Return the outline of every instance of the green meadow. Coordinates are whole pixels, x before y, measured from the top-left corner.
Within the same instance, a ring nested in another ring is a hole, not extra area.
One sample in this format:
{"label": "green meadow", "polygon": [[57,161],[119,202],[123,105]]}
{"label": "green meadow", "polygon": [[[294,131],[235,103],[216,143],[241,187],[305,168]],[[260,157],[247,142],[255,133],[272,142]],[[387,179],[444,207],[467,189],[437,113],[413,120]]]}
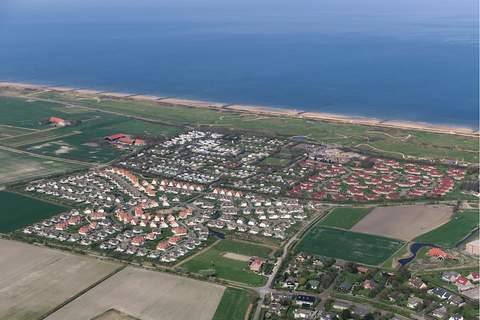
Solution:
{"label": "green meadow", "polygon": [[345,229],[350,229],[369,213],[371,212],[372,208],[366,208],[344,207],[340,207],[332,210],[325,218],[320,221],[321,225],[340,228]]}
{"label": "green meadow", "polygon": [[216,311],[212,320],[244,320],[247,311],[252,303],[253,304],[254,297],[253,294],[242,289],[227,287],[218,306]]}
{"label": "green meadow", "polygon": [[222,279],[229,280],[255,286],[260,286],[266,282],[266,277],[257,274],[249,270],[249,265],[248,261],[242,261],[224,257],[224,253],[234,253],[249,256],[257,256],[267,258],[272,249],[259,245],[229,240],[221,240],[206,251],[183,264],[182,267],[186,268],[189,272],[197,273],[201,273],[201,271],[211,269],[215,270],[217,277]]}
{"label": "green meadow", "polygon": [[403,246],[404,242],[398,240],[361,233],[352,232],[338,229],[327,228],[318,224],[311,228],[295,248],[295,252],[303,252],[351,261],[369,265],[378,265],[382,263]]}
{"label": "green meadow", "polygon": [[434,230],[420,236],[415,239],[416,242],[435,244],[444,247],[453,247],[471,233],[474,229],[479,227],[479,212],[476,210],[465,210],[458,213],[447,223]]}
{"label": "green meadow", "polygon": [[30,225],[34,223],[62,212],[68,210],[68,208],[39,200],[18,194],[9,192],[1,191],[0,194],[0,203],[3,203],[0,207],[0,233],[7,233]]}

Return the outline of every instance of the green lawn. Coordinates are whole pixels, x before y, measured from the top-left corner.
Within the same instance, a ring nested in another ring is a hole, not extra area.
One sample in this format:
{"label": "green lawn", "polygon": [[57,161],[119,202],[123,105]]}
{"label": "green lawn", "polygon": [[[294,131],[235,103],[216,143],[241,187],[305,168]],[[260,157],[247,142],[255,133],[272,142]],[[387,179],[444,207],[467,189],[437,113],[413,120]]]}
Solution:
{"label": "green lawn", "polygon": [[260,164],[264,166],[270,166],[279,167],[286,166],[290,161],[291,160],[281,158],[273,157],[269,157],[265,159],[260,163]]}
{"label": "green lawn", "polygon": [[0,203],[3,203],[0,207],[0,232],[3,233],[11,232],[20,228],[28,226],[43,219],[47,218],[64,211],[68,210],[68,208],[50,203],[45,202],[32,198],[14,193],[2,191],[0,194]]}
{"label": "green lawn", "polygon": [[254,298],[252,294],[242,289],[228,287],[225,291],[219,304],[212,320],[244,320],[245,315],[249,307],[249,305],[253,303]]}
{"label": "green lawn", "polygon": [[320,221],[321,225],[346,229],[350,229],[358,222],[370,212],[371,212],[372,208],[347,208],[340,207],[334,209],[328,214],[329,215]]}
{"label": "green lawn", "polygon": [[458,213],[447,223],[438,228],[416,238],[414,241],[424,243],[435,244],[444,247],[453,247],[471,232],[475,228],[479,226],[479,213],[475,210],[466,210]]}
{"label": "green lawn", "polygon": [[298,252],[304,252],[356,262],[371,265],[378,265],[382,263],[386,260],[404,244],[402,241],[388,238],[336,229],[328,228],[317,224],[305,235],[295,249]]}
{"label": "green lawn", "polygon": [[240,261],[222,256],[229,252],[249,256],[258,256],[266,258],[272,250],[270,248],[258,245],[228,240],[222,240],[205,252],[188,261],[183,265],[189,272],[198,273],[203,270],[214,269],[218,278],[239,282],[255,286],[260,286],[266,282],[266,277],[257,274],[249,270],[249,265],[247,261]]}

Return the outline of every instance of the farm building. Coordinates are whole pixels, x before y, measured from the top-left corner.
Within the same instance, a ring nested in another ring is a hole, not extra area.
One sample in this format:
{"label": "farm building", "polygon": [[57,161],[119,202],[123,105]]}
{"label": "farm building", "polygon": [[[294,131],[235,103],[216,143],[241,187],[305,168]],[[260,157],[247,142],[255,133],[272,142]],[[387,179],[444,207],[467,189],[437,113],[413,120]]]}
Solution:
{"label": "farm building", "polygon": [[66,126],[70,124],[70,122],[64,119],[57,117],[52,116],[52,117],[49,118],[48,122],[53,125],[58,127],[62,127]]}
{"label": "farm building", "polygon": [[260,272],[263,264],[263,260],[257,257],[253,259],[249,266],[250,270],[256,272]]}
{"label": "farm building", "polygon": [[121,133],[118,133],[105,137],[105,141],[106,140],[112,143],[116,143],[126,145],[142,146],[146,144],[144,139],[137,138],[130,135],[125,134]]}

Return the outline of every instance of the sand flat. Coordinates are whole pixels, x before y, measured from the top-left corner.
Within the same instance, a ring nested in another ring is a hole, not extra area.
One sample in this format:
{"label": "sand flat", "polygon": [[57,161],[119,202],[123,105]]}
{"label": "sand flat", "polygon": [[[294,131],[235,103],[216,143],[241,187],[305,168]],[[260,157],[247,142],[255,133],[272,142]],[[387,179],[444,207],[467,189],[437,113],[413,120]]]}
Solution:
{"label": "sand flat", "polygon": [[428,232],[448,222],[453,214],[453,207],[445,205],[404,205],[402,206],[380,207],[376,208],[356,224],[351,230],[353,231],[388,237],[408,241],[413,239],[420,235]]}
{"label": "sand flat", "polygon": [[116,309],[130,316],[144,320],[211,320],[222,297],[224,290],[223,286],[168,274],[131,267],[128,267],[121,271],[48,317],[47,320],[79,320],[90,319],[111,309]]}

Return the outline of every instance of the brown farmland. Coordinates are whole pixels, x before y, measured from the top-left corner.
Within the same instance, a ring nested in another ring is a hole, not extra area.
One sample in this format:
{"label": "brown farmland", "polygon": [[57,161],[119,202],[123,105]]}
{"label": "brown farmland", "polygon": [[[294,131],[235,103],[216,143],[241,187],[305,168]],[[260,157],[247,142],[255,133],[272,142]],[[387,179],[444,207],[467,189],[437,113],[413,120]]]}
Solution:
{"label": "brown farmland", "polygon": [[46,319],[51,320],[78,320],[91,319],[111,309],[115,309],[135,318],[146,320],[188,320],[192,319],[201,320],[211,320],[223,295],[224,287],[219,285],[190,279],[169,274],[130,267],[127,267],[51,315]]}
{"label": "brown farmland", "polygon": [[376,208],[370,213],[356,224],[351,230],[353,231],[388,237],[407,241],[411,240],[420,235],[430,231],[448,222],[453,214],[453,207],[444,205],[402,205],[404,206],[381,207]]}
{"label": "brown farmland", "polygon": [[96,282],[115,271],[119,265],[81,256],[74,255],[58,251],[17,242],[0,239],[0,319],[29,320],[38,318]]}

